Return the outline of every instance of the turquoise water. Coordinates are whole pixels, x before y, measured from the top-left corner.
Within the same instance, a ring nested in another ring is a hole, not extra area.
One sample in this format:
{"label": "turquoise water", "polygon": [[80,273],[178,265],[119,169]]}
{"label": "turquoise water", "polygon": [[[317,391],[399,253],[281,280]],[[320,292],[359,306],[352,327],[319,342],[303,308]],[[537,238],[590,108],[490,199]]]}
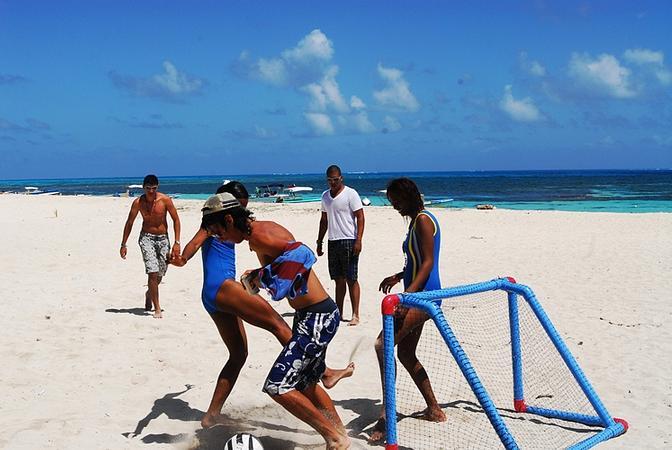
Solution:
{"label": "turquoise water", "polygon": [[[631,213],[658,212],[672,212],[672,170],[589,170],[585,171],[523,171],[455,172],[379,173],[344,173],[345,182],[371,201],[371,205],[388,205],[382,192],[390,179],[406,175],[416,182],[429,203],[452,198],[452,201],[429,206],[447,208],[473,208],[479,204],[491,204],[500,209],[622,212]],[[252,194],[256,187],[272,183],[293,184],[312,187],[313,191],[302,200],[319,201],[320,193],[327,188],[324,173],[308,174],[223,175],[215,176],[160,176],[160,191],[180,198],[204,200],[226,179],[241,181]],[[129,185],[142,183],[142,177],[121,177],[113,178],[0,180],[0,191],[23,191],[25,186],[35,186],[44,191],[58,191],[65,195],[117,195],[126,191]],[[140,195],[141,190],[135,189],[130,194]]]}

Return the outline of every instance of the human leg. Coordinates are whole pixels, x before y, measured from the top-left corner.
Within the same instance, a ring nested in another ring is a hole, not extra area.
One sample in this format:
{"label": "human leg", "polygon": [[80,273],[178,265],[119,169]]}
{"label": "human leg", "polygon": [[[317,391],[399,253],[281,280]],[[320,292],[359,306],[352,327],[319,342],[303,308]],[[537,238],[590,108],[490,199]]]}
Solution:
{"label": "human leg", "polygon": [[359,312],[360,298],[360,286],[358,282],[358,268],[359,254],[354,253],[355,240],[344,241],[345,246],[346,266],[346,277],[352,308],[352,319],[348,325],[353,326],[359,324],[360,318]]}
{"label": "human leg", "polygon": [[162,312],[159,301],[159,288],[158,288],[161,278],[157,272],[148,274],[148,290],[149,298],[151,302],[154,307],[154,318],[162,318]]}
{"label": "human leg", "polygon": [[241,319],[233,315],[220,312],[216,312],[210,314],[218,330],[221,337],[229,352],[229,358],[219,374],[213,395],[207,411],[201,422],[202,427],[207,428],[223,421],[221,414],[221,410],[232,389],[235,384],[248,355],[246,334]]}
{"label": "human leg", "polygon": [[350,444],[349,438],[336,427],[313,403],[306,395],[297,390],[292,390],[286,393],[272,396],[273,400],[277,402],[296,417],[308,424],[318,432],[325,440],[327,445],[326,449],[345,449],[349,448]]}
{"label": "human leg", "polygon": [[408,333],[405,338],[399,342],[397,355],[400,361],[410,375],[423,397],[427,405],[427,409],[424,416],[427,420],[437,422],[442,422],[446,420],[445,414],[439,406],[426,371],[416,356],[416,350],[424,325],[424,321]]}
{"label": "human leg", "polygon": [[334,278],[335,286],[335,301],[341,315],[343,318],[344,300],[345,296],[347,287],[346,281],[344,277]]}
{"label": "human leg", "polygon": [[233,280],[226,280],[221,286],[217,293],[216,300],[217,309],[223,312],[235,315],[254,326],[264,329],[272,333],[283,346],[291,339],[292,332],[288,325],[282,318],[264,299],[257,295],[250,295],[241,284]]}
{"label": "human leg", "polygon": [[348,325],[353,326],[358,325],[360,320],[359,316],[360,294],[360,286],[357,280],[352,280],[348,279],[347,282],[351,302],[352,306],[352,319]]}
{"label": "human leg", "polygon": [[311,402],[317,409],[321,411],[340,433],[347,434],[344,426],[334,406],[333,402],[327,392],[317,384],[314,383],[309,385],[301,391]]}
{"label": "human leg", "polygon": [[[384,347],[383,333],[381,332],[378,336],[375,342],[375,349],[378,361],[383,398],[379,420],[377,421],[369,438],[370,443],[378,442],[384,439],[386,434],[385,423],[386,418],[385,411],[384,397],[385,385],[385,370]],[[423,312],[416,309],[408,309],[403,317],[395,317],[395,345],[402,343],[408,336],[412,332],[426,321],[429,317]],[[429,387],[432,397],[434,396],[431,385]],[[421,390],[424,398],[425,393]],[[417,340],[414,345],[417,346]],[[401,352],[401,346],[399,352]]]}

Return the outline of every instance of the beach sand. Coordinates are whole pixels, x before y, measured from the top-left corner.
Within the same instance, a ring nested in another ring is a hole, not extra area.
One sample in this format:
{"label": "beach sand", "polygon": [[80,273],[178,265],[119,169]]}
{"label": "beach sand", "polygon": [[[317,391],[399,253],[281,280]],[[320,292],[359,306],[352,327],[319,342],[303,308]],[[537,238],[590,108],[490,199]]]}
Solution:
{"label": "beach sand", "polygon": [[[247,325],[250,357],[223,412],[231,417],[231,424],[201,431],[199,421],[210,400],[215,379],[228,354],[200,301],[202,273],[199,255],[183,268],[171,267],[160,289],[164,318],[158,321],[143,311],[146,277],[136,241],[141,225],[137,220],[129,242],[128,260],[122,260],[118,253],[122,230],[132,198],[0,195],[1,276],[2,294],[0,376],[4,388],[0,408],[0,449],[144,449],[219,449],[233,432],[249,431],[263,439],[267,449],[323,448],[322,438],[261,392],[261,384],[280,347],[269,333]],[[456,210],[436,209],[443,233],[440,268],[443,285],[451,286],[509,276],[531,286],[611,414],[630,421],[629,433],[603,444],[599,448],[669,448],[672,444],[672,333],[672,214],[633,214]],[[373,343],[381,326],[379,281],[403,268],[401,245],[407,223],[391,208],[366,208],[366,228],[360,265],[362,293],[362,324],[355,327],[342,326],[329,351],[328,364],[333,367],[344,367],[352,355],[357,366],[354,376],[329,391],[357,449],[367,447],[364,432],[377,418],[381,394]],[[320,216],[318,204],[268,205],[250,204],[258,219],[272,219],[286,226],[300,240],[314,245]],[[199,226],[201,202],[177,199],[184,246]],[[237,248],[238,272],[258,265],[245,244]],[[315,269],[333,296],[325,255]],[[283,301],[273,306],[290,322],[292,309]]]}

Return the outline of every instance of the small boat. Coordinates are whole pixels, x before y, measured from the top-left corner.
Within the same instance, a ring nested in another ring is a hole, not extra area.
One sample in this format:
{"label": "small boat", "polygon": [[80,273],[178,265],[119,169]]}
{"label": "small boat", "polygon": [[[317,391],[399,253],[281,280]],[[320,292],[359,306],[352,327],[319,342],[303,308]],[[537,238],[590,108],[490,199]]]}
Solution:
{"label": "small boat", "polygon": [[34,195],[43,193],[44,192],[37,187],[33,186],[25,186],[24,189],[25,189],[24,193],[28,195]]}
{"label": "small boat", "polygon": [[494,205],[490,204],[478,204],[477,206],[476,204],[476,209],[481,210],[493,210],[497,208]]}
{"label": "small boat", "polygon": [[256,193],[253,199],[257,201],[278,203],[289,202],[307,202],[318,201],[321,199],[312,195],[306,194],[313,191],[313,187],[290,185],[278,184],[276,183],[256,187]]}

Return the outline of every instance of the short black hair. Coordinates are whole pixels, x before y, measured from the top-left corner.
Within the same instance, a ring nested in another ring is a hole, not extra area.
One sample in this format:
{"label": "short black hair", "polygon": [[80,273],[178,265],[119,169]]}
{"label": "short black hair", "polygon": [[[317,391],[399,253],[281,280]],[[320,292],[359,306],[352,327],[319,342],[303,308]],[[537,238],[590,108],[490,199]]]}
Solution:
{"label": "short black hair", "polygon": [[231,181],[224,184],[217,189],[216,194],[223,193],[229,193],[233,195],[237,199],[249,199],[249,194],[247,190],[243,184],[237,181]]}
{"label": "short black hair", "polygon": [[340,167],[336,165],[331,165],[327,168],[326,172],[327,176],[330,172],[338,172],[338,175],[341,176],[342,174]]}
{"label": "short black hair", "polygon": [[153,174],[148,174],[150,175],[145,176],[143,182],[143,186],[157,186],[159,185],[159,181],[157,176]]}
{"label": "short black hair", "polygon": [[424,203],[418,187],[411,179],[404,177],[391,180],[387,186],[387,197],[390,201],[393,196],[401,205],[399,212],[404,216],[410,216],[415,215],[424,209]]}
{"label": "short black hair", "polygon": [[220,211],[206,215],[202,218],[201,228],[205,230],[211,225],[219,223],[227,229],[225,218],[227,215],[231,215],[233,219],[233,226],[244,233],[249,234],[251,233],[251,229],[249,225],[248,220],[254,221],[253,213],[249,210],[241,206],[236,206],[236,207]]}

